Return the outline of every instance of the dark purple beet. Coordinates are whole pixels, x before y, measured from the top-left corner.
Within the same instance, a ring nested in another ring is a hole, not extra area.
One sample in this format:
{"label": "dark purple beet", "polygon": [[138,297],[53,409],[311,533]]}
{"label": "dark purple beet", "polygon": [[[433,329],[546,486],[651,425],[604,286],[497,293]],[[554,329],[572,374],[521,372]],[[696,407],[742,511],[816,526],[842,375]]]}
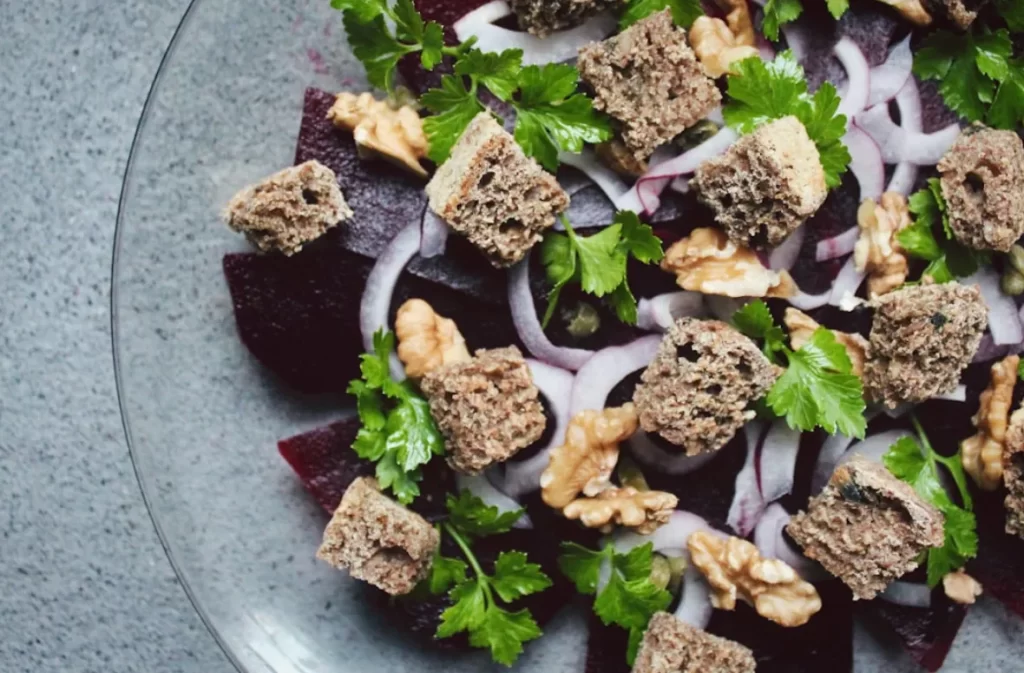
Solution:
{"label": "dark purple beet", "polygon": [[966,614],[966,608],[948,600],[940,590],[933,594],[933,607],[928,609],[899,606],[879,599],[866,604],[862,608],[869,620],[884,623],[898,635],[907,651],[921,666],[930,671],[940,670]]}
{"label": "dark purple beet", "polygon": [[842,258],[826,262],[816,262],[815,257],[818,242],[841,233],[856,225],[856,215],[859,204],[859,185],[850,172],[843,176],[843,183],[839,188],[832,190],[823,206],[807,223],[807,234],[799,256],[791,272],[796,283],[805,293],[814,294],[823,292],[830,287],[832,281],[846,260]]}
{"label": "dark purple beet", "polygon": [[917,79],[922,103],[922,128],[925,133],[931,133],[942,129],[954,123],[960,122],[959,116],[948,107],[938,90],[938,83],[932,80],[924,81]]}
{"label": "dark purple beet", "polygon": [[605,626],[598,617],[592,613],[589,618],[588,630],[587,650],[584,673],[629,673],[631,667],[627,664],[626,655],[628,644],[628,632],[624,629],[614,626]]}
{"label": "dark purple beet", "polygon": [[975,502],[979,536],[979,551],[977,557],[968,564],[968,570],[983,586],[985,590],[1003,603],[1009,609],[1024,619],[1024,540],[1005,532],[1005,510],[1002,503],[1006,492],[1001,492],[976,495]]}
{"label": "dark purple beet", "polygon": [[843,17],[837,22],[830,18],[823,3],[806,4],[807,16],[802,21],[807,40],[806,53],[802,60],[810,88],[813,92],[825,81],[836,83],[845,80],[846,72],[841,63],[835,58],[832,50],[836,42],[843,37],[848,37],[859,46],[871,66],[880,65],[886,58],[889,46],[901,24],[890,9],[880,4],[870,3],[853,4]]}

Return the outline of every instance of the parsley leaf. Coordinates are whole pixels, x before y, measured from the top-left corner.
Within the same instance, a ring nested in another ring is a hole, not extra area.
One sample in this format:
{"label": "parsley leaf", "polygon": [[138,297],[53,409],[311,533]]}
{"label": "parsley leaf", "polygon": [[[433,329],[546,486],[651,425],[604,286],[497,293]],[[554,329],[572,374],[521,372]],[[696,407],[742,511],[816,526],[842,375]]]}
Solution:
{"label": "parsley leaf", "polygon": [[431,569],[431,574],[428,580],[429,589],[432,594],[439,595],[445,593],[454,585],[464,582],[466,578],[467,566],[463,561],[442,556],[438,551],[435,555]]}
{"label": "parsley leaf", "polygon": [[849,152],[841,140],[846,132],[848,119],[838,113],[840,99],[834,85],[824,83],[813,96],[809,94],[804,72],[792,52],[787,50],[781,53],[771,62],[766,62],[757,57],[748,58],[734,64],[727,80],[729,101],[722,110],[726,123],[741,133],[750,133],[763,125],[790,115],[796,116],[806,128],[808,135],[816,144],[829,188],[837,187],[851,160]]}
{"label": "parsley leaf", "polygon": [[542,591],[551,586],[552,582],[542,571],[539,565],[527,562],[527,555],[519,551],[508,551],[500,554],[495,564],[492,586],[504,602],[511,602],[519,598]]}
{"label": "parsley leaf", "polygon": [[446,505],[451,523],[464,533],[473,537],[488,536],[508,532],[524,513],[523,509],[501,512],[498,507],[486,505],[480,498],[474,495],[468,490],[464,489],[457,496],[449,494],[446,499]]}
{"label": "parsley leaf", "polygon": [[421,98],[422,105],[436,114],[424,118],[423,126],[430,145],[428,156],[437,164],[443,163],[449,156],[452,148],[475,117],[484,111],[484,107],[474,93],[467,89],[462,78],[451,75],[444,75],[441,80],[441,88],[428,90]]}
{"label": "parsley leaf", "polygon": [[561,546],[562,552],[558,558],[558,565],[563,574],[574,582],[578,592],[587,595],[595,594],[598,584],[601,567],[607,555],[607,550],[595,551],[573,542],[563,542]]}
{"label": "parsley leaf", "polygon": [[689,28],[696,19],[704,14],[700,0],[629,0],[619,20],[619,29],[623,30],[652,14],[670,8],[674,23],[682,28]]}
{"label": "parsley leaf", "polygon": [[616,215],[613,223],[596,234],[586,237],[576,234],[566,216],[562,218],[566,233],[552,231],[547,234],[541,248],[541,256],[548,279],[552,286],[543,322],[546,327],[553,315],[562,288],[570,282],[577,282],[586,293],[605,298],[625,324],[636,324],[637,303],[627,283],[627,264],[630,256],[644,264],[659,263],[664,254],[661,241],[655,236],[651,227],[642,223],[636,213],[629,211],[620,211]]}
{"label": "parsley leaf", "polygon": [[779,355],[784,356],[788,365],[786,370],[773,385],[764,399],[768,406],[777,416],[784,417],[791,428],[806,431],[821,427],[831,434],[840,433],[848,436],[863,438],[866,431],[865,406],[861,379],[852,373],[852,364],[846,350],[831,331],[820,326],[804,346],[794,352],[786,343],[782,329],[775,324],[766,304],[757,299],[736,312],[733,317],[733,325],[750,338],[763,341],[763,349],[769,359],[777,363]]}
{"label": "parsley leaf", "polygon": [[1006,22],[1010,30],[1014,32],[1024,32],[1024,5],[1018,0],[995,0],[995,6],[1000,14]]}
{"label": "parsley leaf", "polygon": [[[918,419],[911,415],[918,438],[903,437],[890,447],[883,459],[885,465],[896,477],[910,484],[919,495],[942,512],[945,518],[945,538],[943,547],[928,549],[927,568],[928,584],[934,588],[946,574],[962,568],[966,561],[976,555],[978,543],[975,516],[971,510],[973,505],[959,453],[948,458],[934,451]],[[939,471],[940,464],[949,472],[957,486],[963,505],[959,506],[953,502],[942,483]]]}
{"label": "parsley leaf", "polygon": [[764,17],[762,29],[766,37],[776,42],[779,38],[779,31],[782,24],[794,21],[802,15],[803,7],[800,0],[768,0],[764,6]]}
{"label": "parsley leaf", "polygon": [[518,87],[518,77],[524,52],[520,49],[510,49],[500,52],[484,52],[477,49],[469,49],[455,64],[455,75],[470,77],[487,87],[489,91],[502,101],[508,101]]}
{"label": "parsley leaf", "polygon": [[927,187],[910,196],[908,207],[914,218],[914,223],[897,233],[897,240],[911,256],[930,262],[921,274],[938,283],[952,282],[956,277],[966,277],[975,273],[985,258],[984,254],[971,250],[957,241],[950,227],[940,181],[934,177],[928,181]]}
{"label": "parsley leaf", "polygon": [[395,345],[395,335],[385,330],[380,330],[373,336],[374,352],[362,355],[360,366],[362,378],[350,382],[347,391],[355,397],[361,426],[352,447],[359,457],[376,463],[376,476],[383,489],[390,489],[401,504],[410,504],[419,494],[420,468],[429,462],[434,455],[442,455],[444,451],[443,439],[432,418],[428,404],[408,382],[397,382],[390,378],[390,355]]}
{"label": "parsley leaf", "polygon": [[995,128],[1014,129],[1024,121],[1024,57],[1010,62],[1008,71],[1006,76],[1002,81],[993,100],[987,116],[987,123]]}
{"label": "parsley leaf", "polygon": [[1018,365],[1018,377],[1022,380],[1024,380],[1024,359],[1021,359]]}
{"label": "parsley leaf", "polygon": [[826,0],[827,7],[833,18],[838,19],[842,17],[849,8],[849,0]]}

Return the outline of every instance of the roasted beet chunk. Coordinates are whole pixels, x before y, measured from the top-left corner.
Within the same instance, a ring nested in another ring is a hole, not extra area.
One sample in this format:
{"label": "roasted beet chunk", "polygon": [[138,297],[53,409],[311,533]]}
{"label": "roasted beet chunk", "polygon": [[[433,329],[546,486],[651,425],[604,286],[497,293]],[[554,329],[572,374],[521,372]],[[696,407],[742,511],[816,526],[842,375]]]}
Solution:
{"label": "roasted beet chunk", "polygon": [[966,614],[966,607],[948,601],[940,590],[933,593],[933,605],[929,608],[918,608],[901,606],[879,599],[864,605],[863,610],[869,617],[869,621],[879,620],[884,623],[897,634],[910,655],[922,666],[929,671],[938,671],[942,666]]}

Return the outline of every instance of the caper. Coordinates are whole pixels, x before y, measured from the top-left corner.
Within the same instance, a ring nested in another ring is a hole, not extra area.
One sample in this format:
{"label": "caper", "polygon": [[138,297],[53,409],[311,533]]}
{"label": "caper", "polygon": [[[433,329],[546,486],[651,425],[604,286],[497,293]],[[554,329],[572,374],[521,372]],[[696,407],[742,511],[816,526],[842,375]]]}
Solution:
{"label": "caper", "polygon": [[1024,293],[1024,275],[1017,271],[1012,269],[1007,269],[1003,274],[1001,280],[1001,288],[1003,293],[1010,296],[1018,296]]}
{"label": "caper", "polygon": [[631,487],[640,492],[645,492],[651,490],[642,472],[636,464],[627,456],[621,455],[618,462],[617,469],[617,474],[620,484],[624,487]]}
{"label": "caper", "polygon": [[562,318],[565,323],[567,332],[573,337],[579,339],[585,338],[594,335],[600,327],[601,321],[600,316],[595,308],[586,302],[581,301],[576,303],[573,307],[562,312]]}
{"label": "caper", "polygon": [[668,588],[671,593],[675,594],[679,592],[681,588],[684,573],[687,567],[687,562],[685,557],[681,556],[669,556],[667,558],[671,573]]}
{"label": "caper", "polygon": [[660,554],[653,554],[652,559],[650,578],[651,582],[660,589],[666,589],[670,584],[672,572],[670,561],[664,556]]}
{"label": "caper", "polygon": [[1017,271],[1024,274],[1024,247],[1019,244],[1014,244],[1006,255],[1011,266]]}
{"label": "caper", "polygon": [[716,123],[708,119],[704,119],[685,131],[676,139],[675,144],[682,149],[689,149],[699,145],[718,133],[719,127]]}

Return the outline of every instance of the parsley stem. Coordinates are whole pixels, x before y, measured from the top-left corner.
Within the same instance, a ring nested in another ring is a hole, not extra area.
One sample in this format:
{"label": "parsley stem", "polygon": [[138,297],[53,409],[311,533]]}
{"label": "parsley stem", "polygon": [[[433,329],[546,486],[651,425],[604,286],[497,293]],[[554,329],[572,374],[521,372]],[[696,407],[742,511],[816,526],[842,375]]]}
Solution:
{"label": "parsley stem", "polygon": [[915,413],[910,413],[910,418],[913,426],[923,447],[927,450],[929,463],[933,463],[934,450],[928,438],[924,429]]}
{"label": "parsley stem", "polygon": [[487,602],[493,604],[493,598],[488,577],[481,567],[475,555],[470,548],[468,543],[455,527],[446,522],[442,524],[443,528],[458,545],[478,578],[481,587],[485,595]]}
{"label": "parsley stem", "polygon": [[563,212],[560,216],[561,221],[565,229],[567,234],[571,239],[576,240],[576,236],[573,228],[566,214]]}
{"label": "parsley stem", "polygon": [[959,467],[959,454],[949,457],[938,454],[933,448],[921,423],[915,414],[911,413],[910,418],[919,440],[925,451],[925,458],[930,468],[938,475],[938,468],[937,463],[941,463],[950,473],[957,486],[963,505],[969,511],[972,507],[972,499],[966,484],[960,477],[958,473]]}

